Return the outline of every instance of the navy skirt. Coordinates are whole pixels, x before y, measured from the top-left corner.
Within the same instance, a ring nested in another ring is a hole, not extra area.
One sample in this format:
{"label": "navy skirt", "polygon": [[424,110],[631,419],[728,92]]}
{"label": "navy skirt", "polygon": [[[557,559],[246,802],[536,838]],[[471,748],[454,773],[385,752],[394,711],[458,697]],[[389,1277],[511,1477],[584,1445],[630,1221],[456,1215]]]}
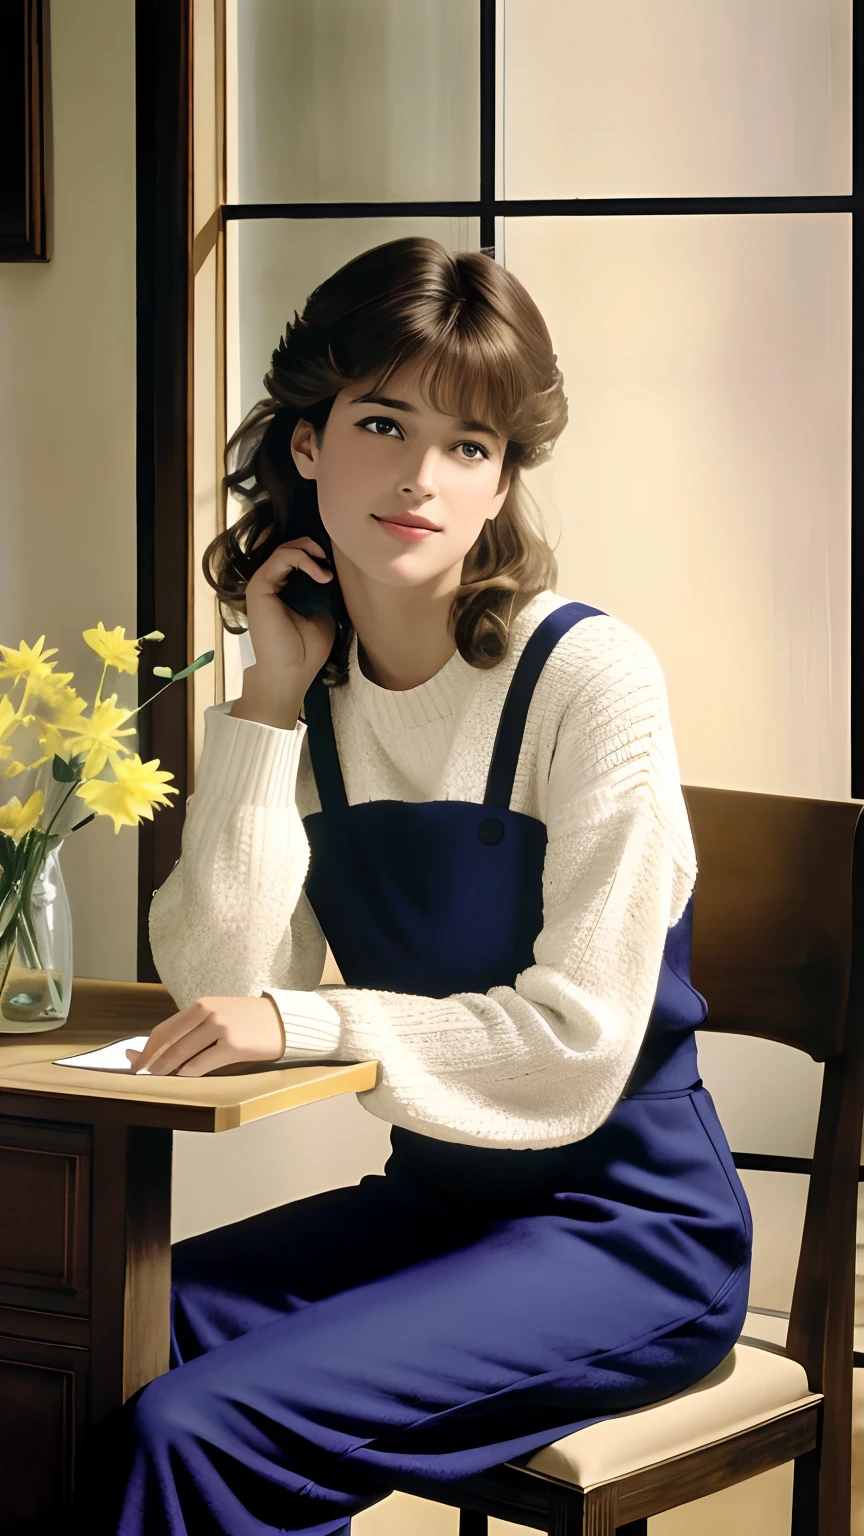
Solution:
{"label": "navy skirt", "polygon": [[82,1530],[136,1536],[304,1532],[308,1536],[350,1536],[350,1516],[397,1489],[435,1496],[435,1487],[532,1454],[542,1446],[604,1416],[659,1400],[697,1382],[724,1358],[741,1332],[747,1305],[751,1235],[749,1211],[709,1094],[701,1085],[685,1092],[635,1094],[591,1138],[559,1148],[509,1151],[442,1142],[393,1127],[386,1171],[173,1245],[171,1369],[138,1392],[102,1431],[101,1450],[82,1493]]}

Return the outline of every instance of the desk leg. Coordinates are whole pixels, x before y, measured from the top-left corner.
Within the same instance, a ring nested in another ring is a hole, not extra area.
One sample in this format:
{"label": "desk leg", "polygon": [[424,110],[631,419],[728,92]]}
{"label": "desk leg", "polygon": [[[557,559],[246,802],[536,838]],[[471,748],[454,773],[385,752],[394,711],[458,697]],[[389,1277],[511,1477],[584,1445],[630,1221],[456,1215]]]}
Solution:
{"label": "desk leg", "polygon": [[173,1133],[169,1128],[94,1126],[92,1220],[92,1269],[90,1422],[96,1423],[146,1383],[169,1369],[170,1233],[171,1170]]}
{"label": "desk leg", "polygon": [[0,1530],[7,1536],[55,1536],[69,1508],[87,1431],[147,1382],[169,1369],[171,1163],[173,1134],[170,1129],[82,1122],[79,1099],[74,1122],[67,1120],[69,1102],[39,1100],[40,1118],[0,1115]]}

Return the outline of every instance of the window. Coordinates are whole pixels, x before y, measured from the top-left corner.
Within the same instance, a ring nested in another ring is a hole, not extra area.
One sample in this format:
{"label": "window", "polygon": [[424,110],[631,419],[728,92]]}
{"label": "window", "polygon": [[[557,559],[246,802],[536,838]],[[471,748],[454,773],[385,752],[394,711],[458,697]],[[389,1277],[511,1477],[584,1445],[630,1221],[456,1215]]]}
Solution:
{"label": "window", "polygon": [[[859,602],[852,566],[852,0],[699,0],[604,0],[175,0],[167,7],[139,5],[140,520],[141,632],[158,625],[176,643],[175,666],[212,647],[217,659],[154,706],[147,755],[164,757],[184,795],[193,792],[206,705],[240,692],[240,644],[223,633],[200,554],[236,507],[220,493],[223,443],[256,399],[280,332],[317,282],[356,252],[406,232],[428,232],[453,249],[485,248],[522,278],[546,317],[566,380],[571,422],[553,457],[529,482],[557,544],[562,592],[617,613],[655,644],[668,675],[679,749],[692,781],[843,797],[851,792],[864,795]],[[146,904],[179,855],[182,812],[141,828],[141,979],[156,979],[146,940]]]}

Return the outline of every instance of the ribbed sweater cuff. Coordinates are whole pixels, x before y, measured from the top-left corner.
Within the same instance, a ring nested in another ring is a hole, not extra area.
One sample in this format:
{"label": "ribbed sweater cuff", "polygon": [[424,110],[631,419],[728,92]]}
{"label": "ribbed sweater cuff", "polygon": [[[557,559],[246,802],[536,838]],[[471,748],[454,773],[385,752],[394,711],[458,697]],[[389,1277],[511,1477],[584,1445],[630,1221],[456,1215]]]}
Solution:
{"label": "ribbed sweater cuff", "polygon": [[299,720],[292,731],[232,716],[228,713],[234,701],[205,708],[205,736],[196,778],[196,787],[220,799],[262,806],[286,806],[293,798],[300,753],[306,726]]}
{"label": "ribbed sweater cuff", "polygon": [[340,1014],[317,992],[292,989],[262,988],[262,995],[272,998],[281,1016],[285,1033],[286,1045],[280,1062],[302,1059],[320,1059],[333,1053],[338,1046],[341,1032]]}

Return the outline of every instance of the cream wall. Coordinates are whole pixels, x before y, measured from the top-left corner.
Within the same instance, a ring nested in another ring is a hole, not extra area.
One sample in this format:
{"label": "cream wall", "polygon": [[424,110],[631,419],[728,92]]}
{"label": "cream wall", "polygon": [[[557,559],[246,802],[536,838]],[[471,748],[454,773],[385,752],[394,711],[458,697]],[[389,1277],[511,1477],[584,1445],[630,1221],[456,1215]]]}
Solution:
{"label": "cream wall", "polygon": [[[59,649],[58,670],[74,671],[76,685],[92,700],[101,668],[80,635],[101,618],[107,627],[123,624],[131,637],[136,631],[135,376],[135,175],[134,0],[52,0],[55,203],[54,258],[47,264],[0,264],[0,549],[0,637],[4,643],[33,642],[42,634]],[[81,975],[134,980],[136,968],[137,833],[129,827],[115,836],[110,820],[100,817],[63,845],[61,860],[73,911],[75,973]],[[134,679],[125,677],[121,699],[136,703]]]}

